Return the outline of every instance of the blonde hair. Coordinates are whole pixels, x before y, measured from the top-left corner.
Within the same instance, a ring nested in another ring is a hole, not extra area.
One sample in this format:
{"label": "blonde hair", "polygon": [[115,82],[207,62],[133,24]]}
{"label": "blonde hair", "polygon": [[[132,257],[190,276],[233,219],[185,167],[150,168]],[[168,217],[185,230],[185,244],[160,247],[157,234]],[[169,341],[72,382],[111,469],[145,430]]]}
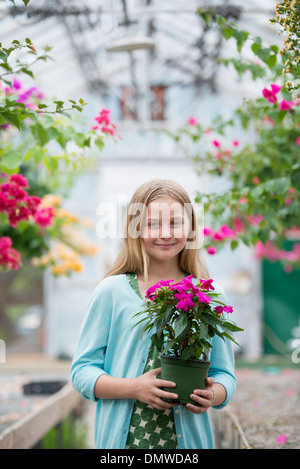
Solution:
{"label": "blonde hair", "polygon": [[[146,251],[141,237],[131,237],[129,227],[135,215],[131,214],[130,207],[134,204],[143,204],[142,206],[146,208],[150,202],[163,197],[169,197],[177,201],[183,206],[188,203],[191,208],[191,229],[194,233],[192,239],[198,247],[198,237],[197,222],[194,210],[190,198],[184,189],[177,183],[171,180],[163,179],[152,179],[140,186],[134,193],[127,209],[126,220],[126,231],[122,247],[116,260],[104,277],[130,272],[139,273],[143,273],[146,284],[148,280],[148,275],[149,257]],[[197,278],[209,278],[208,271],[202,260],[199,248],[183,248],[180,254],[179,261],[179,268],[183,271]],[[146,214],[142,213],[142,217]]]}

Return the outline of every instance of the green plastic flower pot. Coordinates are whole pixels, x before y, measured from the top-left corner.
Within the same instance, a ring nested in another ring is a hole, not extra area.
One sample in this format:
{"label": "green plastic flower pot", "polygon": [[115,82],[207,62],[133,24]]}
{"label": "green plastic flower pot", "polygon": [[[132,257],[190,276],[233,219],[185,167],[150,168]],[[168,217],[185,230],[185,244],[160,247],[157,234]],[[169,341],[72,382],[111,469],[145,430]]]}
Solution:
{"label": "green plastic flower pot", "polygon": [[164,399],[165,401],[172,402],[178,402],[184,405],[188,403],[195,405],[197,405],[190,397],[194,389],[204,389],[205,385],[205,381],[211,362],[207,361],[191,359],[184,361],[177,357],[161,356],[161,373],[157,376],[161,379],[176,382],[176,388],[167,388],[169,387],[162,388],[166,391],[174,393],[175,392],[178,396],[178,400]]}

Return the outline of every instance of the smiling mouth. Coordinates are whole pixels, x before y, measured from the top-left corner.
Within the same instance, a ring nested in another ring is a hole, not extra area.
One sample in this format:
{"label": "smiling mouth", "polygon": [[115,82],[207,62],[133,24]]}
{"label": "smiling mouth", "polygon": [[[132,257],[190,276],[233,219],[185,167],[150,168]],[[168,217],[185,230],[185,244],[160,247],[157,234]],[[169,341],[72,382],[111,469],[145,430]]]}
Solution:
{"label": "smiling mouth", "polygon": [[168,244],[164,244],[160,243],[159,245],[157,242],[156,246],[161,246],[165,247],[174,246],[175,244],[176,243]]}

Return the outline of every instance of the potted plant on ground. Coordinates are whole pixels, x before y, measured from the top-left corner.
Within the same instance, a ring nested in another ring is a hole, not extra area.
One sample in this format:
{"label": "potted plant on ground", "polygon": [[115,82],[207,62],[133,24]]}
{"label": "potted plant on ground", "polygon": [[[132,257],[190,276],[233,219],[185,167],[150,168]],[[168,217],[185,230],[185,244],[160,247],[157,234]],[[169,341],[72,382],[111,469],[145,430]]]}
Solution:
{"label": "potted plant on ground", "polygon": [[211,340],[216,334],[224,340],[226,338],[236,343],[231,333],[243,330],[231,321],[226,319],[224,313],[232,313],[232,306],[227,305],[219,299],[220,294],[214,291],[212,279],[205,280],[199,279],[199,283],[195,285],[192,281],[192,275],[184,278],[181,282],[175,283],[171,280],[163,280],[152,286],[147,291],[145,308],[133,317],[143,316],[134,326],[146,321],[141,333],[149,333],[154,330],[151,339],[152,343],[161,355],[161,373],[160,378],[176,382],[176,391],[180,403],[185,404],[189,402],[194,403],[190,399],[191,388],[204,388],[206,376],[211,363],[207,358],[212,345]]}

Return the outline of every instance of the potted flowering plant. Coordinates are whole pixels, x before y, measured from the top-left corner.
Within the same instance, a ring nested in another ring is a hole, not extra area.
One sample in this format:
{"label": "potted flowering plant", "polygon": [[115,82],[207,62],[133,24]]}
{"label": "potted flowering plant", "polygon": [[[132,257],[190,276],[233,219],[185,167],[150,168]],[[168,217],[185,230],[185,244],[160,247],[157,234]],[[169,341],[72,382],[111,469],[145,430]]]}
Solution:
{"label": "potted flowering plant", "polygon": [[184,404],[191,402],[189,397],[192,389],[196,387],[204,389],[206,376],[211,363],[208,359],[209,352],[212,347],[211,338],[216,335],[225,340],[225,338],[237,343],[232,336],[232,333],[243,330],[232,322],[226,319],[224,313],[232,313],[232,306],[227,305],[219,299],[220,294],[214,291],[212,279],[205,280],[199,279],[199,283],[195,285],[192,281],[192,275],[184,278],[181,282],[175,283],[171,280],[163,280],[152,286],[146,292],[146,304],[144,309],[134,316],[144,315],[136,325],[146,321],[141,333],[149,333],[153,331],[151,341],[161,355],[161,373],[160,378],[173,381],[177,384],[176,392],[179,398],[179,402]]}

